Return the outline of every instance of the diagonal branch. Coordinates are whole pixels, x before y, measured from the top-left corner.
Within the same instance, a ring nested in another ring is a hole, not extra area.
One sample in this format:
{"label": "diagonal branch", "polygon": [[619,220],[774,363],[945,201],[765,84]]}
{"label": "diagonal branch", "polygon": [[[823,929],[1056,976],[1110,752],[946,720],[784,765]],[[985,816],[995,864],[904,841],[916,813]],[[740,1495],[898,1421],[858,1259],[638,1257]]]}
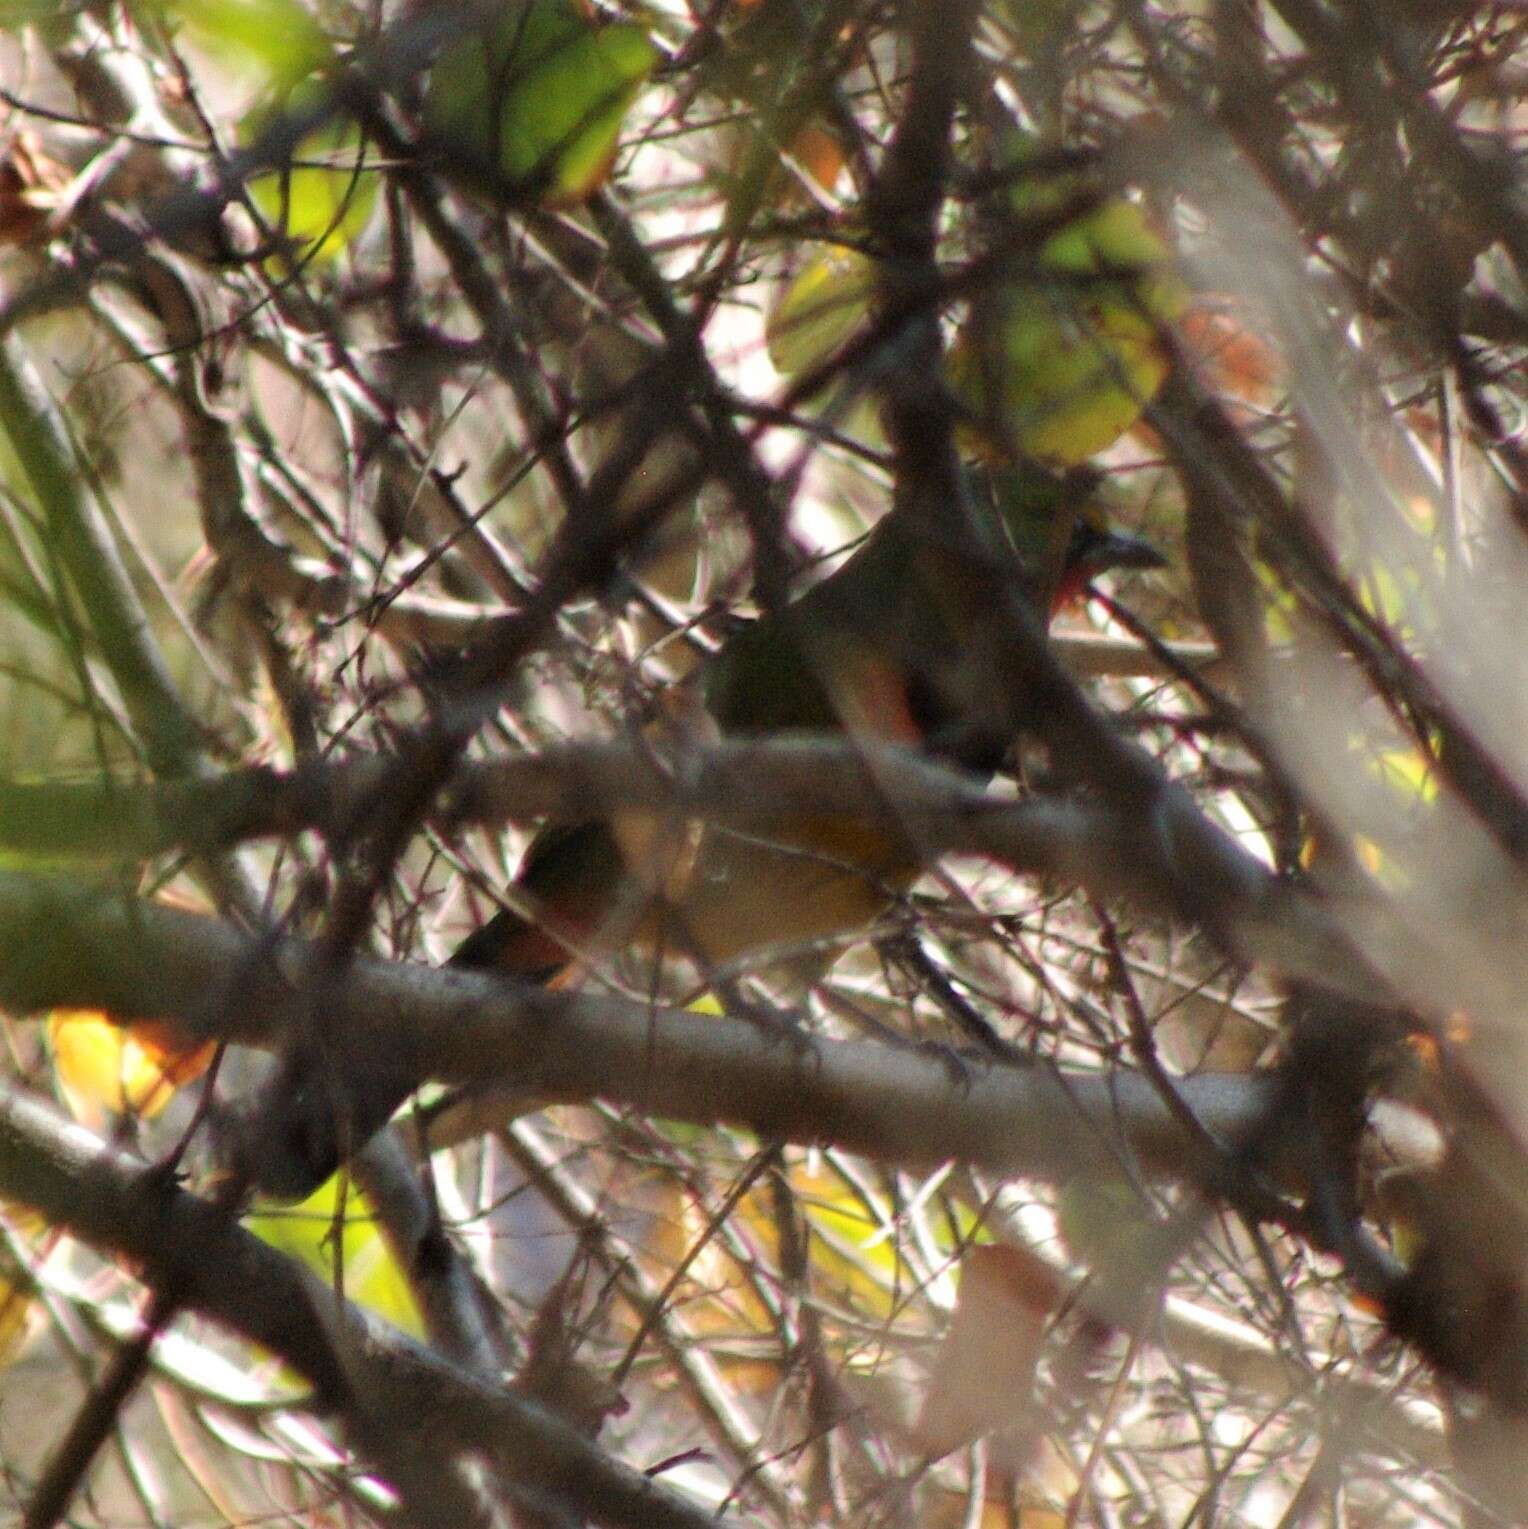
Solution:
{"label": "diagonal branch", "polygon": [[[319,1402],[339,1411],[386,1474],[442,1488],[441,1470],[423,1471],[421,1457],[482,1451],[509,1480],[613,1529],[715,1529],[711,1514],[594,1447],[574,1429],[533,1403],[469,1375],[348,1302],[216,1208],[176,1188],[158,1173],[65,1120],[54,1109],[8,1084],[0,1087],[0,1195],[27,1205],[91,1245],[130,1260],[151,1289],[173,1286],[186,1305],[278,1355],[313,1385]],[[449,1520],[426,1503],[414,1503],[416,1521],[438,1524]]]}

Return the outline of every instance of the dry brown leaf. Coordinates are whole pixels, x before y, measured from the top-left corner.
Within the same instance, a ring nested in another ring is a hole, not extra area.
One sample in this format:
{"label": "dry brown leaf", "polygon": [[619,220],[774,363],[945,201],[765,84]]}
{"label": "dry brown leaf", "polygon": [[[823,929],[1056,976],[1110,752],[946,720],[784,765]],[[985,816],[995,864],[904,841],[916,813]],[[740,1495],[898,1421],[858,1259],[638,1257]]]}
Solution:
{"label": "dry brown leaf", "polygon": [[922,1447],[939,1456],[989,1433],[1023,1426],[1033,1407],[1035,1368],[1041,1352],[1047,1323],[1064,1295],[1056,1273],[1035,1255],[1013,1247],[980,1246],[970,1249],[963,1259],[958,1299],[950,1327],[936,1361],[915,1433]]}

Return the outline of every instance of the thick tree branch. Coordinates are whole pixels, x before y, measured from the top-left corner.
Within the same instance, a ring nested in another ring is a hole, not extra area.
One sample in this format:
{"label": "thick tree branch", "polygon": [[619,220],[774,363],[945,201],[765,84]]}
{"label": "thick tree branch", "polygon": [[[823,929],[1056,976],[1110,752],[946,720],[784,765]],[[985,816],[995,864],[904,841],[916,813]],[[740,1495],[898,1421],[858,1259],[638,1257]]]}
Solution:
{"label": "thick tree branch", "polygon": [[[1036,797],[1020,801],[994,796],[973,780],[906,749],[807,737],[713,744],[687,749],[659,769],[650,751],[624,744],[577,745],[460,768],[433,816],[440,827],[544,819],[562,823],[625,811],[681,812],[741,831],[769,834],[808,814],[895,828],[932,860],[945,853],[982,854],[1025,874],[1050,875],[1081,884],[1097,897],[1124,897],[1160,916],[1211,925],[1238,959],[1266,962],[1274,971],[1372,997],[1375,977],[1319,902],[1282,881],[1201,815],[1185,795],[1176,807],[1195,816],[1196,859],[1189,858],[1184,837],[1163,835],[1151,817],[1116,807],[1113,800]],[[255,770],[208,782],[131,787],[0,785],[0,844],[23,853],[145,856],[183,845],[213,845],[247,837],[317,830],[335,834],[367,808],[388,778],[388,761],[363,759],[331,768],[285,774]],[[1383,910],[1377,903],[1371,920],[1382,929]]]}
{"label": "thick tree branch", "polygon": [[36,1209],[53,1223],[98,1248],[130,1260],[150,1288],[172,1287],[186,1305],[278,1355],[314,1385],[319,1404],[338,1410],[389,1476],[396,1462],[418,1482],[419,1460],[397,1462],[402,1440],[428,1441],[428,1452],[437,1462],[449,1454],[481,1450],[511,1480],[600,1523],[626,1529],[716,1529],[713,1516],[639,1472],[616,1461],[544,1409],[463,1372],[350,1303],[341,1301],[316,1277],[262,1242],[217,1208],[174,1187],[163,1175],[111,1147],[11,1084],[0,1085],[0,1195]]}
{"label": "thick tree branch", "polygon": [[[553,1100],[607,1099],[658,1116],[707,1123],[732,1121],[768,1138],[835,1145],[888,1162],[930,1164],[957,1157],[999,1172],[1071,1173],[1085,1157],[1111,1159],[1121,1133],[1139,1159],[1169,1174],[1193,1175],[1205,1167],[1148,1083],[1132,1074],[1076,1075],[967,1062],[954,1082],[946,1059],[859,1042],[819,1040],[791,1048],[747,1020],[662,1009],[619,998],[560,993],[458,970],[358,959],[330,988],[334,1006],[326,1038],[338,1066],[384,1055],[401,1070],[453,1082],[513,1083]],[[255,940],[222,923],[158,906],[131,904],[33,878],[0,875],[0,943],[20,956],[0,973],[0,997],[19,1012],[61,1005],[101,1006],[117,1014],[181,1019],[197,1033],[268,1048],[284,1043],[316,947],[296,940]],[[1254,1123],[1268,1094],[1256,1078],[1206,1077],[1183,1081],[1183,1095],[1210,1132],[1228,1143]],[[215,995],[236,992],[238,1004],[219,1004]]]}

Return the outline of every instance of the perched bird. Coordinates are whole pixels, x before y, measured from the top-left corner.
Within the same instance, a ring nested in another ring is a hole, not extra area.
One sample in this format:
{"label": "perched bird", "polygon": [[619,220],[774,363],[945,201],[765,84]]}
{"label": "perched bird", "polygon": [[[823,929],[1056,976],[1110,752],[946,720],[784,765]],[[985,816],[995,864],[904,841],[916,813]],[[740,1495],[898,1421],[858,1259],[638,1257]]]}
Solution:
{"label": "perched bird", "polygon": [[[549,828],[532,844],[512,891],[512,902],[459,946],[451,964],[506,972],[536,983],[562,985],[599,958],[623,952],[652,960],[684,955],[704,969],[758,954],[761,966],[868,925],[917,879],[925,862],[905,835],[825,815],[795,820],[767,839],[712,827],[600,819]],[[699,687],[710,722],[723,736],[744,737],[793,732],[847,732],[850,736],[920,746],[938,757],[984,775],[994,772],[1012,740],[983,725],[979,688],[991,680],[971,672],[966,635],[954,624],[945,561],[891,515],[843,565],[783,609],[740,630],[703,666]],[[1093,499],[1099,475],[1082,468],[1062,478],[1034,466],[986,475],[1015,571],[1054,612],[1104,570],[1160,566],[1162,558],[1148,543],[1108,530]],[[295,1196],[316,1187],[340,1163],[342,1139],[357,1148],[389,1118],[419,1080],[382,1069],[351,1091],[348,1122],[299,1117],[277,1131],[259,1176],[268,1192]]]}

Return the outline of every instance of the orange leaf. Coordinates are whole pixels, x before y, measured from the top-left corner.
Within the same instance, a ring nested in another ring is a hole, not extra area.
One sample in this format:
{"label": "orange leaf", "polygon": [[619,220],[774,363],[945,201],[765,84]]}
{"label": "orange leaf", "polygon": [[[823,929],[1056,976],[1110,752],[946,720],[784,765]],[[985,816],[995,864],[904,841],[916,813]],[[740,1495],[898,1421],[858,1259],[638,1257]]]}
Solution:
{"label": "orange leaf", "polygon": [[215,1050],[212,1042],[193,1046],[170,1022],[142,1021],[123,1026],[98,1009],[54,1009],[48,1018],[48,1036],[59,1085],[75,1117],[100,1129],[108,1114],[137,1114],[149,1119],[163,1111],[178,1088],[206,1071]]}
{"label": "orange leaf", "polygon": [[62,203],[70,178],[68,169],[44,152],[35,134],[23,131],[10,138],[0,157],[0,245],[22,244],[44,232],[49,218]]}
{"label": "orange leaf", "polygon": [[173,1021],[143,1020],[134,1022],[127,1026],[127,1032],[147,1058],[159,1066],[166,1079],[177,1087],[182,1087],[203,1075],[211,1064],[216,1052],[216,1043],[212,1041],[197,1042],[189,1038],[181,1027]]}
{"label": "orange leaf", "polygon": [[1179,320],[1179,332],[1185,348],[1204,380],[1216,391],[1253,408],[1268,407],[1274,400],[1282,387],[1283,365],[1275,350],[1222,307],[1198,302]]}
{"label": "orange leaf", "polygon": [[825,192],[832,192],[845,165],[845,156],[836,138],[824,128],[815,124],[808,124],[799,131],[789,146],[788,153],[804,173]]}

